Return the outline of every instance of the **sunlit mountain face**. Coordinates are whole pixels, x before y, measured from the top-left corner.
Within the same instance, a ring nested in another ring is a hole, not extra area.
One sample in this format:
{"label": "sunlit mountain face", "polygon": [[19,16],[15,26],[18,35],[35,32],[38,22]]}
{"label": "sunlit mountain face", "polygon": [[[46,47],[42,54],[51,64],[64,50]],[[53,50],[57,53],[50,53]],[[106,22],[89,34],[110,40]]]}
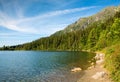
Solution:
{"label": "sunlit mountain face", "polygon": [[0,0],[0,46],[7,45],[5,46],[12,45],[20,44],[24,43],[29,42],[42,37],[48,36],[58,31],[63,29],[70,24],[73,23],[80,18],[90,16],[96,13],[107,6],[117,6],[120,2],[119,0],[109,0],[109,2],[106,0],[99,0],[101,1],[95,0],[91,0],[93,1],[87,0],[70,0],[68,3],[68,0],[59,0],[61,1],[55,0],[15,0]]}

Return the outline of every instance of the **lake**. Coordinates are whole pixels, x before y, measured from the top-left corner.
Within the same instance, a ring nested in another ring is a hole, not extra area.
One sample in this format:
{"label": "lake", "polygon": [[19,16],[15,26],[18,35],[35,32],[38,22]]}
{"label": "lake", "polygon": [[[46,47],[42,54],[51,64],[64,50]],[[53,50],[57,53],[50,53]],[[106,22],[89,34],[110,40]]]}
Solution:
{"label": "lake", "polygon": [[52,52],[46,51],[0,51],[0,82],[76,82],[84,73],[83,71],[77,72],[75,73],[71,72],[71,68],[72,69],[75,67],[79,67],[83,70],[87,69],[90,65],[91,63],[89,62],[94,62],[94,58],[95,54],[91,53],[84,52],[62,51],[58,52],[50,51]]}

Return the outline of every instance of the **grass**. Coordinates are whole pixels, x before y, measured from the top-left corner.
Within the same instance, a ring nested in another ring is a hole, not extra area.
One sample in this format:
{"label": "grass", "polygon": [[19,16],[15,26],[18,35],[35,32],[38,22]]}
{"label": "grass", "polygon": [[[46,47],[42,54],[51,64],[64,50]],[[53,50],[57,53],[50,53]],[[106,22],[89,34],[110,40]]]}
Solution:
{"label": "grass", "polygon": [[102,51],[106,54],[105,57],[105,68],[109,71],[110,75],[110,76],[114,82],[120,82],[120,43],[116,44],[118,45],[114,45],[108,48],[106,48]]}

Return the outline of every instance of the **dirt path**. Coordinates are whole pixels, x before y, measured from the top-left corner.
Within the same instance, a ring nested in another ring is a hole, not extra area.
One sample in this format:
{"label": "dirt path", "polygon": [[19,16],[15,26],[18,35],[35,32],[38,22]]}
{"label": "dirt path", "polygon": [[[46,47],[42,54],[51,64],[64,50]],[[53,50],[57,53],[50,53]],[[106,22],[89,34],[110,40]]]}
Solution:
{"label": "dirt path", "polygon": [[97,62],[95,66],[95,67],[92,68],[84,71],[86,73],[76,82],[112,82],[108,76],[108,75],[104,68],[103,69],[103,64],[104,60],[103,62],[104,58],[103,55],[105,54],[97,54],[96,57],[97,57],[97,61],[95,62]]}

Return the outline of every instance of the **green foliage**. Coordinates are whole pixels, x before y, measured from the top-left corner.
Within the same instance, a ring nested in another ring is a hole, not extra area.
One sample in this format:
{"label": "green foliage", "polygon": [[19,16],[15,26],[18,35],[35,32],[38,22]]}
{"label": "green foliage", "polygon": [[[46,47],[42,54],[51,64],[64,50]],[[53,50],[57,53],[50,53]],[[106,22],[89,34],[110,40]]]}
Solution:
{"label": "green foliage", "polygon": [[120,18],[116,18],[110,30],[111,30],[111,35],[114,36],[113,39],[120,39]]}
{"label": "green foliage", "polygon": [[105,66],[107,69],[108,70],[109,70],[111,77],[112,78],[114,82],[120,82],[120,41],[118,44],[114,46],[107,49],[106,51],[105,62]]}

